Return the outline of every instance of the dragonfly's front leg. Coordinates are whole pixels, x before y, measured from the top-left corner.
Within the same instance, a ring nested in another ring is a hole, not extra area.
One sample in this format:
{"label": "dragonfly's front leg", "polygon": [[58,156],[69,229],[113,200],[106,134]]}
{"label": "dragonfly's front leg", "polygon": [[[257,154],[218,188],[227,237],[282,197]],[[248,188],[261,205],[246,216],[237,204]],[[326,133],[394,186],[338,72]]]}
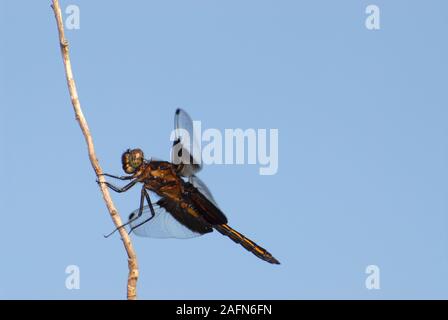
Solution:
{"label": "dragonfly's front leg", "polygon": [[98,183],[103,183],[107,186],[112,190],[118,193],[126,192],[127,191],[131,188],[137,183],[140,182],[136,179],[133,181],[132,181],[128,184],[121,188],[114,185],[106,181],[105,182],[101,182],[97,180]]}
{"label": "dragonfly's front leg", "polygon": [[101,174],[100,175],[109,177],[121,180],[131,180],[135,177],[131,175],[132,176],[118,176],[105,173]]}

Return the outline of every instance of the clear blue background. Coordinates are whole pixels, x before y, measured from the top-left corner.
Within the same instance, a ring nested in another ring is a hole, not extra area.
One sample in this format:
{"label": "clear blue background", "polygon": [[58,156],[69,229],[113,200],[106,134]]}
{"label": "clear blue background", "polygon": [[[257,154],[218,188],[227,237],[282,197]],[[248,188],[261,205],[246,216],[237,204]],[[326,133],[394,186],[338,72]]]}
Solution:
{"label": "clear blue background", "polygon": [[[279,267],[264,263],[216,232],[193,240],[158,240],[134,238],[140,266],[139,297],[148,299],[193,298],[276,299],[339,298],[448,298],[448,189],[447,140],[448,136],[447,59],[448,3],[444,1],[254,1],[141,1],[123,2],[62,0],[61,5],[78,4],[81,10],[81,29],[66,34],[71,46],[71,57],[83,109],[90,125],[101,166],[107,172],[121,174],[120,155],[125,148],[139,146],[149,155],[168,159],[174,109],[182,106],[206,128],[279,128],[279,174],[260,177],[257,165],[208,166],[200,174],[229,218],[230,224],[271,251],[283,263]],[[125,298],[127,267],[124,249],[118,236],[104,240],[103,235],[113,229],[86,153],[86,147],[73,114],[63,72],[54,17],[48,1],[1,1],[0,49],[1,163],[0,298],[66,298]],[[138,189],[112,196],[123,217],[138,206]],[[366,5],[373,3],[381,8],[381,31],[369,31],[364,27]],[[365,289],[365,268],[372,263],[381,268],[381,290]],[[74,263],[81,269],[81,290],[65,289],[65,268]]]}

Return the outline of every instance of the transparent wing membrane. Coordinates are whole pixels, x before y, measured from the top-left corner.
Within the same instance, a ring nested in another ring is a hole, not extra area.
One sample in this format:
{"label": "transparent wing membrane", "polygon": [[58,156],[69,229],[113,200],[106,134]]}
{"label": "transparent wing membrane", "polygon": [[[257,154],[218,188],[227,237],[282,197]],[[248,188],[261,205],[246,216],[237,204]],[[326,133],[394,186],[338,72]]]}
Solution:
{"label": "transparent wing membrane", "polygon": [[193,175],[188,178],[189,182],[194,186],[210,201],[216,206],[218,207],[218,206],[213,196],[208,188],[204,182],[196,176]]}

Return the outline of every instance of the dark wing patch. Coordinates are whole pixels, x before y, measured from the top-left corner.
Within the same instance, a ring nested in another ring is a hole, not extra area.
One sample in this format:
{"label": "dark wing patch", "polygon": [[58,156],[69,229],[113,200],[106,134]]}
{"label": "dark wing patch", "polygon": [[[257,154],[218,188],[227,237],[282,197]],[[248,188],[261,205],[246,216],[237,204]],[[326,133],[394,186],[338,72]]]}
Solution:
{"label": "dark wing patch", "polygon": [[179,166],[180,169],[179,174],[186,177],[190,176],[201,170],[202,166],[199,144],[194,134],[194,130],[193,121],[186,111],[180,109],[176,109],[174,120],[175,138],[176,138],[173,144],[171,155],[171,162]]}
{"label": "dark wing patch", "polygon": [[162,207],[176,219],[180,223],[192,231],[202,234],[208,233],[213,231],[210,225],[205,221],[199,218],[193,216],[179,206],[177,203],[166,198],[163,198],[156,202],[161,207]]}
{"label": "dark wing patch", "polygon": [[201,214],[204,219],[210,224],[215,225],[227,224],[227,219],[224,213],[204,195],[195,187],[189,182],[184,182],[184,187],[187,192],[187,197],[189,197],[191,201]]}

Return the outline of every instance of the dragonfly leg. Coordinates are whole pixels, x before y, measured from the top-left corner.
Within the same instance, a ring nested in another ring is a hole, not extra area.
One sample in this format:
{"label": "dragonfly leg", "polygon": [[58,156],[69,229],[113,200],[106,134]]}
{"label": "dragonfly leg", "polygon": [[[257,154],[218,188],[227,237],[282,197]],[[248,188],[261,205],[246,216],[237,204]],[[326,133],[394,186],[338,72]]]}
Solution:
{"label": "dragonfly leg", "polygon": [[[155,216],[155,212],[150,198],[148,193],[144,187],[142,189],[142,196],[144,195],[145,197],[151,212],[151,217],[138,224],[130,229],[129,234],[135,229],[139,227],[149,221]],[[131,220],[130,222],[135,220],[139,217],[141,216],[142,212],[142,207],[141,207],[137,218]]]}
{"label": "dragonfly leg", "polygon": [[[137,179],[133,181],[121,188],[114,185],[108,182],[102,182],[112,190],[118,193],[126,192],[127,191],[132,187],[139,181]],[[99,183],[101,182],[96,181]]]}
{"label": "dragonfly leg", "polygon": [[[145,199],[149,199],[149,196],[146,191],[143,185],[142,189],[141,194],[139,211],[137,217],[134,218],[123,224],[115,229],[110,233],[107,235],[105,235],[105,238],[107,238],[113,234],[118,230],[128,225],[140,217],[141,217],[142,213],[143,213],[145,197],[147,198]],[[150,201],[149,202],[150,208],[152,208]],[[153,208],[151,211],[153,212]]]}
{"label": "dragonfly leg", "polygon": [[[144,205],[145,198],[148,199],[146,196],[147,194],[144,186],[143,185],[141,192],[140,205],[138,213],[136,218],[133,219],[128,222],[129,224],[132,220],[133,221],[137,219],[140,218],[143,213]],[[150,204],[150,201],[149,202]]]}
{"label": "dragonfly leg", "polygon": [[132,180],[134,178],[131,174],[131,176],[118,176],[105,173],[101,174],[100,175],[109,177],[121,180]]}
{"label": "dragonfly leg", "polygon": [[152,204],[151,200],[148,193],[146,189],[144,187],[144,191],[147,202],[151,212],[151,218],[155,216],[155,212],[153,207]]}

